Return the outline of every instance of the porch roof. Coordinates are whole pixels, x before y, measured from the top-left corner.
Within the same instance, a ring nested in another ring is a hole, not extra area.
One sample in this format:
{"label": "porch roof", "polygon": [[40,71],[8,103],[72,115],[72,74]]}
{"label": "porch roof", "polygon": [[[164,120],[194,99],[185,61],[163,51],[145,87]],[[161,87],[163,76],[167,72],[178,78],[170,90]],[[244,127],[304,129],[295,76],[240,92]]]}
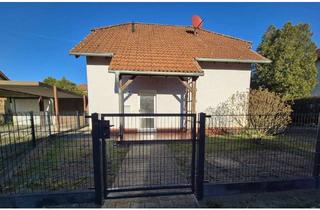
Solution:
{"label": "porch roof", "polygon": [[174,77],[194,77],[203,76],[204,74],[204,72],[170,72],[152,71],[141,71],[123,70],[109,70],[109,72],[114,73],[118,73],[121,75],[125,75],[144,76],[157,76]]}

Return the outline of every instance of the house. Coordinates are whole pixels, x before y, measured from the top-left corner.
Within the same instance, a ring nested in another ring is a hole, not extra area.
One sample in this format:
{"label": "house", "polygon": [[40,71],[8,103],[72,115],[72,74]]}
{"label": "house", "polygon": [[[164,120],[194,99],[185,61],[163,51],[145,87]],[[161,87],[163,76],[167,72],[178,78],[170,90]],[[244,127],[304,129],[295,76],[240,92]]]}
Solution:
{"label": "house", "polygon": [[252,64],[259,63],[270,63],[271,61],[255,52],[252,47],[250,42],[237,38],[202,29],[196,30],[192,27],[182,26],[137,23],[126,23],[93,29],[90,34],[72,49],[69,53],[77,57],[86,56],[86,64],[89,105],[89,113],[196,113],[204,111],[210,106],[214,106],[224,101],[237,91],[249,91]]}
{"label": "house", "polygon": [[313,89],[312,96],[320,96],[320,49],[317,49],[317,57],[318,55],[317,59],[316,64],[318,72],[317,77],[318,82],[315,88]]}

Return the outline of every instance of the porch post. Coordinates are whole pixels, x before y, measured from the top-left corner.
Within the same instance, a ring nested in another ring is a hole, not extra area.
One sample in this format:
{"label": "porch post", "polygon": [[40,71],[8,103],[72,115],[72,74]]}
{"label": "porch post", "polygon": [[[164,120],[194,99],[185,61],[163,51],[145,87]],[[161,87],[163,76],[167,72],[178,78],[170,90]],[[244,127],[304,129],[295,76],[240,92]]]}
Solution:
{"label": "porch post", "polygon": [[[124,98],[123,91],[121,87],[122,87],[122,79],[121,75],[118,75],[119,85],[118,84],[119,88],[118,89],[119,93],[118,91],[119,97],[119,110],[120,114],[124,114]],[[119,132],[120,140],[123,140],[124,128],[124,117],[122,116],[120,117]]]}
{"label": "porch post", "polygon": [[196,90],[197,92],[196,86],[196,82],[197,78],[195,77],[193,77],[192,80],[192,91],[191,95],[192,93],[192,98],[191,111],[192,113],[196,113]]}
{"label": "porch post", "polygon": [[86,113],[87,109],[86,96],[87,95],[83,95],[83,113]]}
{"label": "porch post", "polygon": [[[38,100],[39,108],[40,124],[41,126],[45,125],[45,118],[46,120],[45,116],[44,101],[42,96],[40,96]],[[41,114],[42,113],[44,114]]]}
{"label": "porch post", "polygon": [[58,97],[57,88],[54,84],[53,89],[54,100],[55,112],[55,118],[57,119],[55,119],[57,126],[57,131],[60,132],[60,125],[59,112]]}

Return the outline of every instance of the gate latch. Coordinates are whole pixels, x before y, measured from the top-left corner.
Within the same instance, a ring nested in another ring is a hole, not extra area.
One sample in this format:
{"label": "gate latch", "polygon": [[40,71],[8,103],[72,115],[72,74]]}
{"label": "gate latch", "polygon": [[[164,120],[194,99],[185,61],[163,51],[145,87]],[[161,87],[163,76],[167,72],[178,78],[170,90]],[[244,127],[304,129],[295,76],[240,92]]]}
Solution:
{"label": "gate latch", "polygon": [[111,131],[110,130],[112,129],[109,129],[115,125],[110,125],[110,121],[108,120],[101,120],[101,137],[106,139],[110,139],[110,135]]}

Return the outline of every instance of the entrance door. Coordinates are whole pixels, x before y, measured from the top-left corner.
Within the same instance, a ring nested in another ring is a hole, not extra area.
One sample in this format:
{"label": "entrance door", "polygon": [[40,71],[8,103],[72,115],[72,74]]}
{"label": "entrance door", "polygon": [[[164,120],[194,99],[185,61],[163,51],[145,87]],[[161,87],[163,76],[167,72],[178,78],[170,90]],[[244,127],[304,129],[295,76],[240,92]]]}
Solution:
{"label": "entrance door", "polygon": [[[141,93],[140,96],[140,113],[143,114],[151,114],[151,115],[155,113],[155,94],[151,93]],[[155,130],[155,120],[153,116],[142,116],[140,122],[140,129],[143,130],[149,130],[147,131]]]}

